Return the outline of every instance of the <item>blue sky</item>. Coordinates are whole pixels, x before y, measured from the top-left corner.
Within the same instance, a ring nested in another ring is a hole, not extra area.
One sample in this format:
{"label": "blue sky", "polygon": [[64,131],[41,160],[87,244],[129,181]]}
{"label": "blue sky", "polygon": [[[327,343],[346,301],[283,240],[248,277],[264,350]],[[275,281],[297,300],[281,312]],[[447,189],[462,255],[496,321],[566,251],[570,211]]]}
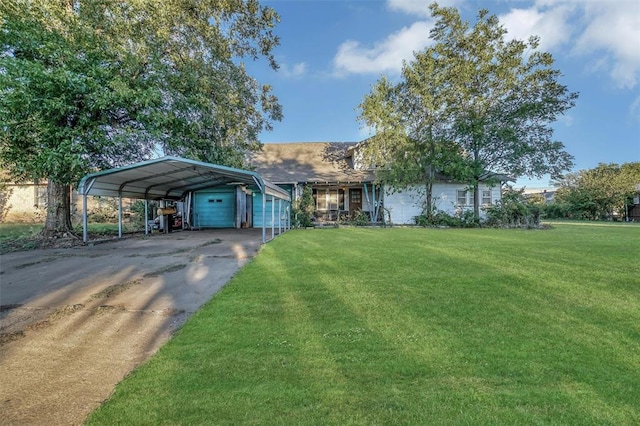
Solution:
{"label": "blue sky", "polygon": [[[412,60],[413,52],[429,46],[429,31],[433,24],[428,11],[429,1],[401,0],[263,0],[263,4],[270,6],[279,13],[281,20],[275,31],[281,38],[281,45],[274,51],[281,68],[276,72],[269,69],[263,61],[246,64],[248,72],[261,83],[271,84],[283,107],[284,120],[276,123],[273,131],[261,134],[262,142],[360,141],[370,135],[357,120],[357,106],[374,83],[384,74],[393,80],[397,80],[403,60]],[[541,40],[541,49],[551,52],[556,60],[556,66],[564,75],[560,81],[572,91],[581,93],[576,105],[555,126],[555,139],[564,143],[567,151],[575,157],[575,170],[592,168],[601,163],[622,163],[640,160],[640,2],[636,0],[500,0],[496,1],[442,0],[440,6],[456,6],[464,18],[474,23],[478,9],[485,8],[497,15],[511,37],[521,39],[537,34]],[[520,180],[516,184],[531,187],[547,186],[549,178]]]}

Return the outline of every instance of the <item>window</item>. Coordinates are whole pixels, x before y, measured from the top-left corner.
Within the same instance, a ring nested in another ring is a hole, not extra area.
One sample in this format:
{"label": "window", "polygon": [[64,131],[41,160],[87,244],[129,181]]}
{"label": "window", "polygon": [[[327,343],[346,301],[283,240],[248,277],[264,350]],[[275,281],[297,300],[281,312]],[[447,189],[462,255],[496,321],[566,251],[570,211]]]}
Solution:
{"label": "window", "polygon": [[316,209],[321,211],[332,210],[344,210],[344,191],[341,189],[318,189],[314,190],[314,194],[316,201]]}
{"label": "window", "polygon": [[357,204],[361,204],[362,200],[362,194],[361,190],[357,189],[352,189],[350,193],[350,203]]}
{"label": "window", "polygon": [[462,190],[458,190],[457,193],[457,205],[465,205],[467,204],[466,197],[467,191]]}
{"label": "window", "polygon": [[482,190],[482,205],[491,205],[492,201],[491,196],[491,190]]}

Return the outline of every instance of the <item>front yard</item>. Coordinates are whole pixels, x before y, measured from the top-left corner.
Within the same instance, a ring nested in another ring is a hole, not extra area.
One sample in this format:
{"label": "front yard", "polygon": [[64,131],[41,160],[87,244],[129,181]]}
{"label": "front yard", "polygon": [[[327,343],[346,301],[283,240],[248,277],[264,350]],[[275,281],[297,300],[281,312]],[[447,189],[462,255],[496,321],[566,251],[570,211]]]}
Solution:
{"label": "front yard", "polygon": [[188,322],[156,356],[117,387],[114,396],[89,418],[89,424],[528,424],[640,424],[640,226],[582,226],[574,224],[555,224],[551,230],[533,231],[482,229],[338,229],[291,231],[263,247],[258,256]]}

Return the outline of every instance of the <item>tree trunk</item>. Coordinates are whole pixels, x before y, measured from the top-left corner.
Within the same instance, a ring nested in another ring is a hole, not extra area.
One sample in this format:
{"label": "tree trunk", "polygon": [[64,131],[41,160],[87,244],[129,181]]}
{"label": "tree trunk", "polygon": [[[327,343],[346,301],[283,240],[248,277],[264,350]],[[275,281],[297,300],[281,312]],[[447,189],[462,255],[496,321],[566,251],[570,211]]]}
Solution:
{"label": "tree trunk", "polygon": [[478,179],[476,177],[473,188],[474,190],[474,201],[473,199],[474,215],[477,220],[478,219],[480,218],[480,212],[479,208],[480,204],[479,183]]}
{"label": "tree trunk", "polygon": [[54,182],[49,179],[47,189],[47,214],[44,228],[42,232],[43,237],[47,238],[62,237],[77,237],[73,231],[71,219],[70,186]]}
{"label": "tree trunk", "polygon": [[433,168],[430,164],[426,170],[425,193],[425,207],[427,219],[430,221],[433,219],[433,196],[432,198],[433,190],[434,172]]}
{"label": "tree trunk", "polygon": [[425,189],[425,198],[426,196],[425,205],[426,215],[429,221],[431,221],[433,217],[433,205],[432,198],[433,188],[433,184],[432,180],[428,180],[430,181],[426,182]]}

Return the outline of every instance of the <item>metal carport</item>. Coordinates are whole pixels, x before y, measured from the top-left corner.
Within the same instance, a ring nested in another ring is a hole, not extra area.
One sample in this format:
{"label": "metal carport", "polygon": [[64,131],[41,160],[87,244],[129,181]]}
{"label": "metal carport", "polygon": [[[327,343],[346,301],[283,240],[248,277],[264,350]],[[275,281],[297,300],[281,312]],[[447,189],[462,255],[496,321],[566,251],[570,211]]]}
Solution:
{"label": "metal carport", "polygon": [[[265,206],[267,196],[271,197],[272,203],[271,240],[275,235],[275,199],[279,202],[279,211],[285,202],[286,223],[282,226],[280,214],[278,227],[280,231],[290,229],[290,216],[291,198],[287,191],[264,179],[256,172],[223,166],[172,156],[159,158],[89,174],[81,179],[78,190],[83,197],[83,241],[87,242],[87,195],[115,197],[119,198],[118,209],[119,237],[122,237],[122,198],[145,199],[145,212],[147,212],[147,200],[182,199],[189,192],[207,188],[225,185],[244,185],[258,190],[262,195],[263,202],[262,217],[262,241],[267,243]],[[147,232],[147,224],[144,231]]]}

